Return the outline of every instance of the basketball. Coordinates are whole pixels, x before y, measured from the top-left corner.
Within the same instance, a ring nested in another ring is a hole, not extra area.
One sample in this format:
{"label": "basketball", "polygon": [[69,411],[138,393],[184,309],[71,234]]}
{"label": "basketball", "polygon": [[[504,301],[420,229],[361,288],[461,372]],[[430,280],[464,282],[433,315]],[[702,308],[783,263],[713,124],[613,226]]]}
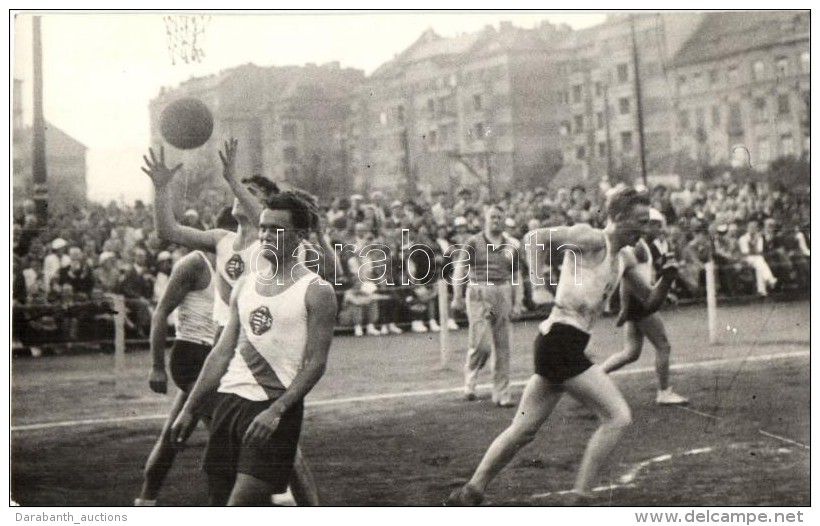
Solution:
{"label": "basketball", "polygon": [[193,98],[183,98],[170,103],[163,111],[160,118],[160,130],[163,137],[168,143],[177,148],[185,150],[200,147],[210,138],[213,130],[213,117],[207,106],[200,100]]}

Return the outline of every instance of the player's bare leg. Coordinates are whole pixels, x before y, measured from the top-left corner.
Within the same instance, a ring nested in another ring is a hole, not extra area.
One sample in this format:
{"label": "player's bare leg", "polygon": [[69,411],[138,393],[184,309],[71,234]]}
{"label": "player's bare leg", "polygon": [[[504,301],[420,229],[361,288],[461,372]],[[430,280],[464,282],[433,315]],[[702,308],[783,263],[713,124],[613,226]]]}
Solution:
{"label": "player's bare leg", "polygon": [[663,321],[657,314],[652,314],[639,322],[640,329],[655,348],[656,352],[655,366],[659,387],[657,402],[662,405],[684,404],[688,403],[688,399],[672,391],[669,385],[669,379],[671,347]]}
{"label": "player's bare leg", "polygon": [[640,356],[642,351],[644,334],[636,323],[631,321],[625,322],[623,331],[624,337],[624,342],[622,350],[608,357],[600,366],[606,374],[619,369],[628,364],[636,361]]}
{"label": "player's bare leg", "polygon": [[577,476],[574,491],[582,495],[589,495],[600,469],[611,453],[627,426],[631,424],[631,412],[624,398],[612,380],[600,366],[593,366],[582,373],[565,381],[564,386],[567,393],[576,398],[598,414],[601,423],[588,442]]}
{"label": "player's bare leg", "polygon": [[293,471],[289,481],[289,485],[295,501],[298,506],[320,506],[320,501],[318,491],[313,475],[304,459],[301,452],[301,448],[297,447],[296,454],[294,460]]}
{"label": "player's bare leg", "polygon": [[187,394],[181,390],[174,400],[170,413],[163,426],[161,433],[148,458],[144,470],[144,480],[140,495],[136,502],[137,505],[152,505],[156,500],[160,489],[172,465],[178,450],[176,446],[170,443],[169,438],[170,428],[181,410],[187,398]]}

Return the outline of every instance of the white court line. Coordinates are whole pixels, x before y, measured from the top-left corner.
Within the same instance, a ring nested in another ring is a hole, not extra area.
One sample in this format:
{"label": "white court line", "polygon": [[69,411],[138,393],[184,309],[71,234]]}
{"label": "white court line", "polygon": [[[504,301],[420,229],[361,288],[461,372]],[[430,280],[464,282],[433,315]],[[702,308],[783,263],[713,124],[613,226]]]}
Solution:
{"label": "white court line", "polygon": [[[395,393],[387,393],[344,398],[306,401],[305,407],[319,407],[405,398],[457,393],[462,391],[463,387],[411,391]],[[167,418],[167,413],[139,416],[76,420],[39,423],[10,427],[10,432],[41,430],[46,429],[87,425],[119,423],[137,421],[163,419]],[[749,357],[732,358],[675,364],[670,367],[671,370],[686,370],[708,368],[745,362],[756,362],[808,357],[810,351],[794,351],[783,353],[771,354]],[[613,376],[627,376],[647,373],[656,371],[654,367],[646,367],[612,372]],[[512,386],[524,386],[528,379],[510,382]],[[482,384],[478,387],[483,390],[491,389],[491,384]]]}
{"label": "white court line", "polygon": [[[595,493],[623,488],[632,487],[635,480],[642,471],[653,464],[666,462],[678,457],[695,455],[712,452],[713,447],[702,447],[675,454],[665,454],[637,463],[619,479],[620,483],[597,487],[591,490]],[[572,493],[574,490],[563,490],[561,491],[541,493],[532,495],[529,499],[537,499],[544,498],[555,495],[564,495]]]}
{"label": "white court line", "polygon": [[806,445],[784,437],[767,432],[763,430],[759,430],[759,433],[765,436],[791,444],[805,449],[810,451],[810,446]]}
{"label": "white court line", "polygon": [[717,416],[712,414],[703,412],[681,405],[676,405],[677,408],[683,410],[708,418],[718,420],[722,420],[722,417]]}

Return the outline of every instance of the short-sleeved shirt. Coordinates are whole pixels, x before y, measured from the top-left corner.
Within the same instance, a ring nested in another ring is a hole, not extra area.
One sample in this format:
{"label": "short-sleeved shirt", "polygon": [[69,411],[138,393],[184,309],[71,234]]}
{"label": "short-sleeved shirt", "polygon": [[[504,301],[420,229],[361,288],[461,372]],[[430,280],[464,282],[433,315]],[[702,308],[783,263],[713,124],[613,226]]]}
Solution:
{"label": "short-sleeved shirt", "polygon": [[[491,247],[492,242],[481,232],[470,237],[461,248],[465,248],[469,253],[470,271],[470,282],[482,284],[510,284],[519,267],[519,251],[511,238],[505,236],[502,243]],[[461,259],[456,255],[455,260]]]}

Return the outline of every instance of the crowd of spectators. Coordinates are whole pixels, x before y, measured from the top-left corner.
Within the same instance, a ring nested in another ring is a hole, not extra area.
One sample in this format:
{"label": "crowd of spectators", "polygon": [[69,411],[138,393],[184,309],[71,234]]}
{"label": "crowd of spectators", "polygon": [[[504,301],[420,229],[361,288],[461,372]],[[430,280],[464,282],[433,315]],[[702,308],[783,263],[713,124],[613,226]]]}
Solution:
{"label": "crowd of spectators", "polygon": [[[322,203],[323,234],[330,246],[341,245],[346,248],[336,253],[335,276],[325,276],[339,286],[340,325],[353,326],[357,335],[399,333],[402,325],[416,332],[439,330],[435,280],[411,287],[402,286],[408,276],[440,275],[448,251],[482,229],[484,208],[493,203],[506,212],[506,235],[517,240],[534,228],[581,223],[604,226],[603,205],[608,184],[598,186],[514,191],[490,199],[487,191],[463,189],[452,195],[442,192],[421,192],[412,200],[378,191],[341,197]],[[104,329],[77,316],[59,316],[57,308],[100,301],[106,293],[123,294],[128,304],[128,331],[134,338],[148,335],[151,309],[161,294],[174,263],[188,252],[186,248],[163,243],[154,231],[152,205],[88,204],[51,212],[47,225],[39,224],[33,201],[25,201],[15,212],[13,227],[13,294],[15,338],[32,339],[53,337],[69,340],[97,335]],[[775,184],[734,182],[729,174],[711,182],[685,181],[681,188],[671,189],[658,185],[647,191],[662,223],[657,242],[682,263],[674,294],[696,298],[705,294],[705,264],[712,259],[717,264],[718,294],[725,296],[756,294],[764,297],[773,290],[809,289],[810,224],[808,187],[788,190]],[[213,228],[220,210],[231,201],[229,195],[210,191],[179,216],[182,223],[202,229]],[[382,246],[391,255],[385,263],[364,247]],[[361,279],[363,275],[383,277],[386,284],[375,285]],[[85,315],[100,318],[92,308]],[[432,270],[427,262],[436,261]]]}

